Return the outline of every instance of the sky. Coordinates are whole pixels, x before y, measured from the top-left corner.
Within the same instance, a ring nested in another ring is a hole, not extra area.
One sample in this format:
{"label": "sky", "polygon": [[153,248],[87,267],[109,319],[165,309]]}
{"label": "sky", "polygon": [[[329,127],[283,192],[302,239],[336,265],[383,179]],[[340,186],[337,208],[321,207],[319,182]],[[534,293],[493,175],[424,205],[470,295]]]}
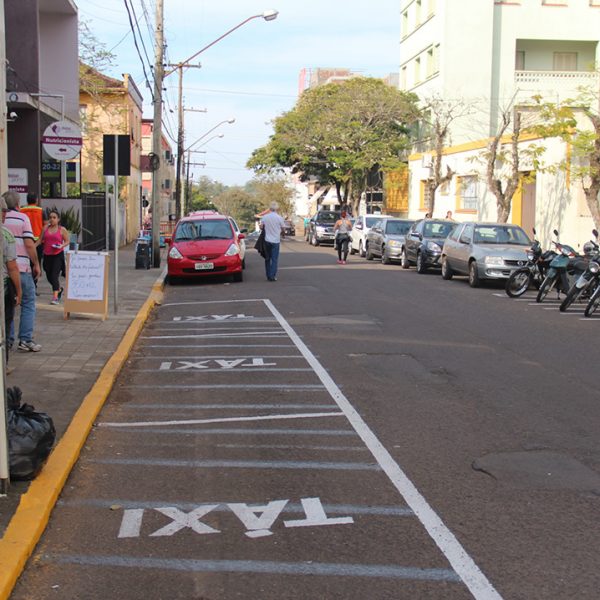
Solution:
{"label": "sky", "polygon": [[[168,63],[184,61],[246,19],[270,9],[279,11],[277,19],[268,22],[261,18],[252,19],[205,51],[194,61],[202,67],[186,70],[183,80],[185,108],[207,112],[185,111],[185,148],[200,140],[194,148],[207,152],[194,154],[191,161],[207,165],[189,167],[195,179],[205,176],[228,185],[242,185],[254,176],[244,165],[254,149],[268,142],[274,119],[293,108],[298,96],[299,75],[302,68],[336,67],[347,68],[366,76],[383,77],[399,70],[400,0],[285,0],[244,0],[164,0],[165,37]],[[106,74],[117,77],[129,72],[144,96],[144,117],[152,118],[151,92],[146,85],[144,71],[151,82],[150,64],[154,65],[154,44],[155,0],[130,0],[143,42],[137,39],[145,69],[134,44],[125,0],[76,0],[80,20],[85,20],[97,39],[117,56],[113,66]],[[174,73],[164,80],[167,135],[176,137],[178,73]],[[233,117],[234,123],[217,124]],[[222,132],[223,138],[212,138]]]}

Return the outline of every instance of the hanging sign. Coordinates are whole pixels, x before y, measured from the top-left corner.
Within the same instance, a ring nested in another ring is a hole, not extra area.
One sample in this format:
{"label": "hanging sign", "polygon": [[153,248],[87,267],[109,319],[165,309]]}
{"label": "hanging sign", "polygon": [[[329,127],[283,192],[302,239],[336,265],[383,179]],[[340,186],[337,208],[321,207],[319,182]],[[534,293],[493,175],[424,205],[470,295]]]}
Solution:
{"label": "hanging sign", "polygon": [[64,120],[52,123],[45,130],[41,140],[45,151],[50,157],[61,161],[70,160],[79,155],[82,145],[82,136],[81,131],[78,125],[69,121]]}

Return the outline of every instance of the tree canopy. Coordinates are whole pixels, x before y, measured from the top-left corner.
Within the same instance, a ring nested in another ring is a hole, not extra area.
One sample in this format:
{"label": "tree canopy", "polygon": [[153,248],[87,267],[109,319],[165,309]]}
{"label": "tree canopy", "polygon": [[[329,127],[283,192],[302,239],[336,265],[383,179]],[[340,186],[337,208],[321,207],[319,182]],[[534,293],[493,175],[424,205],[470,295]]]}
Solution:
{"label": "tree canopy", "polygon": [[591,90],[581,89],[578,97],[560,103],[542,102],[541,98],[536,98],[539,109],[540,123],[531,129],[543,137],[558,137],[564,140],[570,147],[572,155],[560,166],[569,171],[575,180],[579,180],[583,188],[588,206],[596,228],[600,230],[600,115],[598,111],[599,95],[597,89]]}
{"label": "tree canopy", "polygon": [[374,168],[393,169],[402,163],[410,146],[410,127],[420,117],[416,96],[386,85],[381,79],[358,77],[339,83],[333,83],[307,90],[301,95],[295,107],[275,120],[274,133],[268,143],[254,152],[247,165],[259,173],[267,173],[285,167],[302,174],[303,179],[314,178],[322,184],[335,184],[341,202],[347,202],[350,197],[357,203],[365,187],[368,173]]}

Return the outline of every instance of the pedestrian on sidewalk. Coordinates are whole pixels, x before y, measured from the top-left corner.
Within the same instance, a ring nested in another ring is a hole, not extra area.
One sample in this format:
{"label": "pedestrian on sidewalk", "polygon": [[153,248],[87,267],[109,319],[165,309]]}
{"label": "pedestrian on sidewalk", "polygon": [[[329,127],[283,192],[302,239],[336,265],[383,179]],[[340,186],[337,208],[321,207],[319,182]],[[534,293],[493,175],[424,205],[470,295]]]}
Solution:
{"label": "pedestrian on sidewalk", "polygon": [[[7,339],[13,323],[15,307],[21,303],[21,286],[19,270],[17,263],[16,244],[14,236],[4,225],[5,218],[8,211],[5,199],[0,196],[0,209],[2,213],[2,222],[3,264],[2,269],[4,288],[5,333]],[[6,361],[8,364],[9,350],[9,345],[6,344]],[[6,373],[9,374],[9,368],[6,366]]]}
{"label": "pedestrian on sidewalk", "polygon": [[70,242],[68,231],[60,225],[60,214],[55,210],[50,210],[48,218],[48,223],[44,227],[38,244],[43,245],[43,266],[48,281],[52,287],[53,297],[49,304],[58,305],[64,289],[60,286],[60,274],[64,271],[65,267],[64,248],[68,247]]}
{"label": "pedestrian on sidewalk", "polygon": [[285,220],[277,213],[278,207],[277,202],[272,202],[270,206],[270,211],[261,218],[261,228],[265,233],[265,241],[266,251],[265,264],[266,276],[268,281],[277,281],[278,259],[280,248],[281,237],[285,226]]}
{"label": "pedestrian on sidewalk", "polygon": [[[19,270],[22,293],[18,338],[18,349],[25,351],[37,352],[41,350],[41,346],[33,341],[33,333],[35,325],[36,308],[35,301],[35,287],[34,280],[40,276],[40,267],[29,218],[18,210],[20,198],[19,193],[12,191],[8,191],[3,194],[8,210],[5,219],[5,225],[13,235],[16,241],[17,262]],[[8,344],[11,345],[15,342],[14,321],[10,331]]]}
{"label": "pedestrian on sidewalk", "polygon": [[350,240],[350,233],[352,229],[352,223],[347,217],[347,213],[345,209],[342,209],[341,214],[341,218],[334,224],[335,241],[338,254],[338,264],[346,264],[348,253],[348,248]]}
{"label": "pedestrian on sidewalk", "polygon": [[39,206],[37,195],[31,193],[27,195],[27,205],[20,208],[20,212],[28,216],[36,245],[39,265],[41,265],[42,261],[42,246],[37,244],[42,232],[44,226],[47,220],[44,209]]}

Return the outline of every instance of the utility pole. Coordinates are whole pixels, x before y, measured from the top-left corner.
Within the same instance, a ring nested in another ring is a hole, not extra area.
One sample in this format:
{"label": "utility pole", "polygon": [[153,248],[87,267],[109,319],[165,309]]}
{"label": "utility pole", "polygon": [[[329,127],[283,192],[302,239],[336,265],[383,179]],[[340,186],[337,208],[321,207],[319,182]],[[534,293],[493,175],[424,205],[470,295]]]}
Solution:
{"label": "utility pole", "polygon": [[[167,65],[169,69],[164,76],[166,77],[176,70],[178,71],[178,122],[177,145],[176,180],[175,190],[176,204],[176,212],[178,219],[184,216],[182,181],[182,176],[184,165],[184,111],[193,109],[184,109],[183,100],[183,76],[184,68],[201,68],[201,64],[192,65],[185,62]],[[206,112],[206,109],[193,111],[196,112]]]}
{"label": "utility pole", "polygon": [[160,267],[160,234],[161,204],[161,188],[160,184],[162,156],[162,101],[164,66],[163,64],[164,46],[164,0],[156,0],[155,27],[155,56],[154,79],[154,103],[152,149],[154,156],[152,168],[152,265],[156,268]]}

